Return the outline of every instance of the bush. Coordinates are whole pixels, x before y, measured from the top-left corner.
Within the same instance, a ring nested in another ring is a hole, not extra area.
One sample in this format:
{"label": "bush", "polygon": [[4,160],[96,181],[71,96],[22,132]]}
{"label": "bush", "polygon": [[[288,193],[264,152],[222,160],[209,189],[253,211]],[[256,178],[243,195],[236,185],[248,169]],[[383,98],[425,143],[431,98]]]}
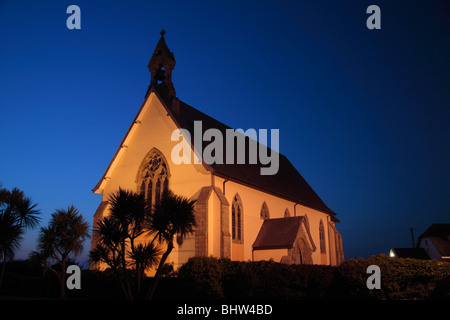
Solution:
{"label": "bush", "polygon": [[[344,298],[354,298],[395,299],[426,299],[443,295],[433,293],[436,287],[445,291],[445,283],[440,284],[444,279],[450,275],[450,263],[425,260],[389,258],[386,254],[381,254],[365,259],[352,259],[344,261],[336,270],[334,285],[334,295]],[[369,265],[376,265],[380,267],[381,273],[381,290],[368,290],[366,284],[367,277],[366,270]],[[450,290],[447,285],[447,292]]]}
{"label": "bush", "polygon": [[223,276],[222,271],[222,267],[217,258],[196,257],[191,259],[179,269],[179,276],[184,280],[191,291],[192,297],[207,298],[217,299],[218,298],[223,298],[223,292],[221,282]]}
{"label": "bush", "polygon": [[[409,259],[393,259],[383,254],[364,259],[360,258],[347,260],[337,267],[314,265],[287,265],[271,261],[241,262],[215,258],[197,257],[192,258],[178,270],[178,277],[163,277],[155,295],[155,299],[179,299],[183,300],[202,299],[246,299],[269,300],[336,299],[450,299],[450,263]],[[22,262],[8,264],[1,292],[4,297],[16,297],[50,299],[59,299],[59,285],[56,276],[49,271],[42,275],[43,270]],[[82,270],[81,290],[68,290],[67,295],[68,299],[123,299],[123,294],[119,285],[110,272]],[[368,265],[378,265],[381,270],[381,290],[369,290],[365,284],[369,276],[366,272]],[[143,288],[147,288],[153,278],[144,278]]]}
{"label": "bush", "polygon": [[326,296],[328,287],[332,283],[334,268],[326,266],[298,265],[287,265],[271,261],[243,262],[232,261],[228,259],[221,259],[201,257],[193,257],[179,269],[179,275],[190,289],[191,297],[215,299],[219,298],[242,299],[272,299],[287,300],[305,298],[322,298]]}
{"label": "bush", "polygon": [[[223,259],[200,257],[191,258],[179,271],[180,280],[189,288],[189,298],[205,298],[216,299],[222,298],[235,299],[274,299],[283,300],[316,299],[412,299],[449,298],[450,270],[450,263],[410,259],[394,259],[382,254],[366,259],[361,258],[347,260],[337,267],[314,265],[288,265],[269,261],[247,262],[240,262]],[[369,265],[376,265],[380,267],[381,273],[381,289],[368,290],[366,283],[367,279],[370,275],[366,272]]]}
{"label": "bush", "polygon": [[434,290],[431,296],[431,298],[436,299],[443,299],[450,300],[450,274],[443,279],[442,280],[437,282]]}

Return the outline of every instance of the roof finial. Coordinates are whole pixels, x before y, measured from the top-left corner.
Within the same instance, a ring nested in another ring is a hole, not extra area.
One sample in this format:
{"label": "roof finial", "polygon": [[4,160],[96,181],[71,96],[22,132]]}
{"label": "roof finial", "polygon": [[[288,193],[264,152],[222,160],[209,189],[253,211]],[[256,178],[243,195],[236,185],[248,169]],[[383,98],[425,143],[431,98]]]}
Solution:
{"label": "roof finial", "polygon": [[166,32],[163,28],[162,31],[160,33],[163,38],[164,36],[166,33]]}

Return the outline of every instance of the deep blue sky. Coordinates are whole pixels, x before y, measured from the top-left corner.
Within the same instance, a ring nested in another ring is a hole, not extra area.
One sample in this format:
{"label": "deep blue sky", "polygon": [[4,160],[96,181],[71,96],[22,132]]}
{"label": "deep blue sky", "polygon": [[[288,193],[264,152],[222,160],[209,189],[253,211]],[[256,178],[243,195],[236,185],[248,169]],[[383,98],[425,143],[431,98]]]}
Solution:
{"label": "deep blue sky", "polygon": [[[178,61],[172,77],[180,99],[234,128],[280,129],[280,152],[286,155],[329,207],[338,213],[346,258],[359,257],[388,251],[390,247],[411,246],[409,228],[413,226],[416,238],[431,224],[450,221],[450,4],[445,1],[360,1],[116,1],[4,1],[0,3],[0,86],[1,136],[0,183],[7,188],[18,187],[40,205],[45,226],[53,210],[74,204],[90,222],[102,197],[91,192],[103,173],[143,101],[150,79],[147,65],[163,27],[167,30],[166,41]],[[371,3],[381,7],[381,30],[368,30],[366,9]],[[81,9],[81,30],[68,30],[66,7],[76,3]],[[22,258],[35,247],[37,231],[27,233],[17,257]]]}

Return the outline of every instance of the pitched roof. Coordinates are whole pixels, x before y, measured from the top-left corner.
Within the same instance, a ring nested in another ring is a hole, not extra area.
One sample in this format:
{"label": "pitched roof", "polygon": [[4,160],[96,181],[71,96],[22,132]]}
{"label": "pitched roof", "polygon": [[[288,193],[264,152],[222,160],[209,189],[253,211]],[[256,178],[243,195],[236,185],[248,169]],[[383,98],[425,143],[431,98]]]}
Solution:
{"label": "pitched roof", "polygon": [[427,237],[433,244],[439,252],[440,255],[448,259],[450,258],[450,241],[439,237],[429,236],[431,237]]}
{"label": "pitched roof", "polygon": [[[216,175],[253,187],[288,200],[320,211],[332,215],[335,221],[339,221],[335,218],[335,212],[328,208],[326,205],[301,175],[291,163],[284,155],[279,154],[279,169],[277,173],[273,175],[261,175],[260,169],[267,166],[258,161],[256,164],[251,164],[246,160],[245,164],[226,164],[226,148],[224,148],[223,153],[224,164],[219,164],[215,163],[209,164],[209,168],[213,170]],[[162,83],[152,87],[163,100],[179,127],[189,131],[193,140],[194,134],[194,121],[202,121],[202,135],[206,130],[214,128],[221,132],[224,138],[226,135],[226,130],[232,128],[209,116],[182,101],[178,100],[179,105],[176,112],[172,111],[171,100],[169,97],[169,90],[165,84]],[[207,147],[207,143],[203,142],[203,148]],[[247,136],[246,148],[249,144]],[[272,152],[271,148],[267,148]],[[248,151],[246,155],[248,159]]]}
{"label": "pitched roof", "polygon": [[449,239],[450,233],[450,224],[432,224],[423,234],[419,236],[419,240],[424,237],[435,236],[435,237],[439,237],[445,239]]}
{"label": "pitched roof", "polygon": [[303,220],[302,215],[297,217],[289,217],[272,219],[268,219],[264,220],[263,224],[253,245],[253,249],[257,250],[270,249],[292,248],[297,237],[298,232]]}
{"label": "pitched roof", "polygon": [[393,248],[390,250],[393,250],[397,258],[411,258],[416,259],[429,260],[430,258],[426,252],[423,248]]}
{"label": "pitched roof", "polygon": [[450,257],[450,224],[432,224],[423,234],[419,236],[419,245],[422,239],[427,238],[431,240],[439,252],[443,257]]}

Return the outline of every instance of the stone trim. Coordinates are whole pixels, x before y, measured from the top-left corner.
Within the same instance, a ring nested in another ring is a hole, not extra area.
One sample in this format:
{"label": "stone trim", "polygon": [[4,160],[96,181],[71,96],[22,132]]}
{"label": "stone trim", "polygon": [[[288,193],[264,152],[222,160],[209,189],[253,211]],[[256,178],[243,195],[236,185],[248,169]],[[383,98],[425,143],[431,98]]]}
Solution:
{"label": "stone trim", "polygon": [[195,256],[208,256],[208,200],[210,196],[211,192],[211,187],[203,187],[200,192],[195,205],[195,217],[196,221],[195,238]]}
{"label": "stone trim", "polygon": [[220,216],[221,227],[220,242],[220,248],[221,258],[231,258],[231,235],[229,229],[229,204],[222,192],[218,187],[206,186],[201,189],[197,199],[195,207],[196,215],[195,244],[195,256],[209,256],[208,249],[208,205],[211,194],[214,191],[221,203]]}

